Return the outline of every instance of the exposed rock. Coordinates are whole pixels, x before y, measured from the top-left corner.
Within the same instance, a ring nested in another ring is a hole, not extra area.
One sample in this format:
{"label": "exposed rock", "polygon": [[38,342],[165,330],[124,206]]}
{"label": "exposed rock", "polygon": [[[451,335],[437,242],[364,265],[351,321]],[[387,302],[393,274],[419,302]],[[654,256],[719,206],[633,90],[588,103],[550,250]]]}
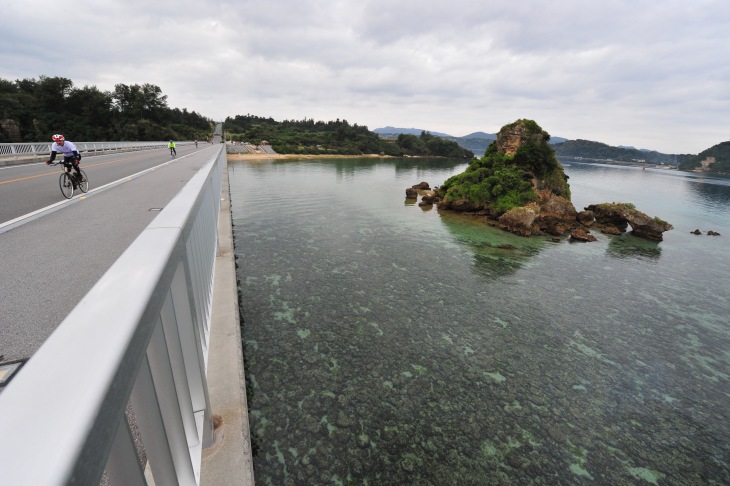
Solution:
{"label": "exposed rock", "polygon": [[606,225],[601,228],[601,233],[612,235],[620,235],[621,231],[616,227],[612,225]]}
{"label": "exposed rock", "polygon": [[543,139],[543,134],[531,132],[523,124],[515,123],[503,127],[497,135],[497,148],[500,152],[513,157],[521,145],[528,141],[532,141],[539,144]]}
{"label": "exposed rock", "polygon": [[600,204],[602,205],[591,205],[583,209],[593,212],[595,220],[598,224],[614,226],[622,232],[626,231],[628,226],[628,221],[625,216],[616,212],[608,205]]}
{"label": "exposed rock", "polygon": [[711,156],[709,156],[700,162],[701,166],[699,170],[701,172],[707,172],[710,170],[710,166],[715,163],[716,163],[716,158]]}
{"label": "exposed rock", "polygon": [[632,204],[618,203],[605,204],[598,204],[590,205],[584,209],[593,211],[596,221],[601,224],[612,225],[623,231],[630,225],[634,235],[640,237],[657,241],[662,241],[663,237],[663,232],[673,229],[672,225],[658,218],[652,218],[645,214],[635,209]]}
{"label": "exposed rock", "polygon": [[720,236],[720,233],[718,232],[712,231],[714,230],[709,230],[707,233],[707,235],[714,236]]}
{"label": "exposed rock", "polygon": [[690,232],[691,234],[700,235],[703,233],[698,229],[693,230],[695,231]]}
{"label": "exposed rock", "polygon": [[451,210],[464,212],[465,211],[477,211],[483,209],[482,205],[475,204],[470,201],[466,199],[458,199],[450,202],[443,200],[439,207],[442,209],[447,209]]}
{"label": "exposed rock", "polygon": [[429,184],[426,182],[422,182],[406,189],[406,198],[416,198],[419,196],[417,195],[428,196],[432,198],[437,194],[434,190],[431,190]]}
{"label": "exposed rock", "polygon": [[432,192],[423,195],[421,203],[418,204],[420,205],[432,205],[434,204],[435,194],[431,191]]}
{"label": "exposed rock", "polygon": [[577,241],[590,242],[597,241],[596,237],[589,233],[589,231],[583,228],[577,228],[571,232],[570,237],[570,241]]}
{"label": "exposed rock", "polygon": [[526,206],[511,209],[499,217],[499,227],[510,232],[523,236],[529,236],[535,233],[535,229],[540,229],[535,227],[535,220],[537,216],[537,211],[532,207]]}
{"label": "exposed rock", "polygon": [[593,212],[588,210],[583,210],[585,211],[578,212],[576,220],[581,224],[585,226],[590,226],[594,223],[595,219]]}
{"label": "exposed rock", "polygon": [[536,222],[542,231],[554,236],[558,236],[566,234],[576,225],[576,219],[577,213],[571,201],[565,198],[556,195],[549,191],[538,191],[539,201],[539,213]]}

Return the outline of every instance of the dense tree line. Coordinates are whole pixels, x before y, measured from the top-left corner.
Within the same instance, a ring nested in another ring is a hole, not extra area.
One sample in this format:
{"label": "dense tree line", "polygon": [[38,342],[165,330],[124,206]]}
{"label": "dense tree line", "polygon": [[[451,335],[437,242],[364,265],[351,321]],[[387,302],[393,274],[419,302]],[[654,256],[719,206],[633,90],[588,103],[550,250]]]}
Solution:
{"label": "dense tree line", "polygon": [[135,85],[116,84],[113,92],[99,90],[94,86],[75,87],[69,78],[41,76],[37,79],[27,79],[12,81],[0,79],[0,142],[27,142],[48,141],[53,133],[63,133],[67,138],[77,141],[141,141],[173,139],[178,140],[206,139],[212,133],[213,121],[193,111],[168,107],[167,98],[159,87],[151,84]]}
{"label": "dense tree line", "polygon": [[[168,107],[167,100],[160,87],[150,84],[135,85],[116,84],[113,91],[103,91],[94,86],[75,87],[70,78],[41,76],[37,79],[26,79],[11,81],[0,78],[0,142],[27,142],[48,141],[53,133],[62,133],[68,138],[75,141],[174,140],[207,139],[210,135],[214,125],[213,121],[193,111]],[[239,116],[226,119],[224,127],[231,140],[257,143],[267,140],[278,153],[359,155],[366,154],[437,156],[461,158],[472,158],[474,153],[460,147],[457,143],[423,132],[420,136],[402,135],[396,140],[384,140],[364,126],[341,120],[324,122],[311,119],[278,121],[268,118],[251,115]]]}
{"label": "dense tree line", "polygon": [[[703,165],[703,161],[706,163],[706,171],[723,174],[730,174],[730,141],[726,141],[718,144],[705,150],[697,155],[688,155],[680,156],[680,160],[679,169],[684,170],[690,170],[701,169]],[[708,164],[711,160],[712,163]]]}
{"label": "dense tree line", "polygon": [[640,163],[663,164],[676,165],[680,157],[672,154],[665,154],[654,151],[647,151],[630,148],[614,147],[603,143],[579,139],[577,140],[571,140],[553,145],[553,149],[558,156],[578,157]]}
{"label": "dense tree line", "polygon": [[231,140],[256,144],[267,140],[278,153],[299,154],[326,154],[349,155],[378,154],[397,156],[411,155],[416,156],[436,156],[460,158],[473,158],[472,152],[462,148],[455,142],[440,138],[424,132],[418,137],[414,135],[400,135],[397,140],[384,140],[365,126],[356,124],[350,125],[347,120],[323,121],[316,121],[312,119],[275,121],[271,118],[264,118],[248,114],[227,118],[224,123],[224,127]]}

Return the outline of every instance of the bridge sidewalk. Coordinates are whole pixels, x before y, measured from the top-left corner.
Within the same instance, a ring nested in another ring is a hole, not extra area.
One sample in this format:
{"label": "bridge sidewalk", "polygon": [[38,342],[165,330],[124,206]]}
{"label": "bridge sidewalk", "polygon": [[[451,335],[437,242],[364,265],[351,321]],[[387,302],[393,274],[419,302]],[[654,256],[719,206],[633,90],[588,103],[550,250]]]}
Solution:
{"label": "bridge sidewalk", "polygon": [[222,419],[215,433],[215,445],[203,450],[203,460],[201,468],[201,486],[254,485],[253,464],[248,417],[236,279],[230,206],[228,174],[224,169],[218,225],[219,251],[216,260],[208,370],[208,383],[212,413]]}

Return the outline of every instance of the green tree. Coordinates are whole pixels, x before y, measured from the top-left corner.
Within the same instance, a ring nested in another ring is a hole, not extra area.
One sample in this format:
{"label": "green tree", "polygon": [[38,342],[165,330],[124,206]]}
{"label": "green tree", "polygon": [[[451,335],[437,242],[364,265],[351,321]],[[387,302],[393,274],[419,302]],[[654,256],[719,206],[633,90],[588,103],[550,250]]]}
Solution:
{"label": "green tree", "polygon": [[179,139],[178,134],[193,138],[204,139],[212,131],[213,121],[199,114],[178,109],[170,109],[167,105],[167,98],[159,87],[149,84],[127,86],[123,84],[116,85],[114,92],[104,92],[93,86],[86,86],[80,89],[75,88],[71,80],[66,78],[42,76],[38,79],[26,79],[12,81],[0,79],[0,118],[12,121],[8,125],[20,127],[20,138],[13,130],[12,139],[10,133],[0,130],[0,141],[8,142],[48,140],[53,133],[62,133],[72,140],[158,140],[172,137]]}
{"label": "green tree", "polygon": [[[495,216],[515,207],[520,207],[539,199],[533,187],[533,183],[540,189],[549,189],[554,193],[570,199],[570,193],[565,174],[548,144],[549,136],[533,120],[519,120],[513,124],[505,125],[500,131],[499,139],[488,146],[482,159],[473,159],[464,172],[451,177],[440,186],[439,191],[447,204],[453,204],[459,201],[467,201],[471,207],[478,207],[492,211]],[[499,149],[506,137],[513,138],[518,136],[520,144],[513,156]]]}

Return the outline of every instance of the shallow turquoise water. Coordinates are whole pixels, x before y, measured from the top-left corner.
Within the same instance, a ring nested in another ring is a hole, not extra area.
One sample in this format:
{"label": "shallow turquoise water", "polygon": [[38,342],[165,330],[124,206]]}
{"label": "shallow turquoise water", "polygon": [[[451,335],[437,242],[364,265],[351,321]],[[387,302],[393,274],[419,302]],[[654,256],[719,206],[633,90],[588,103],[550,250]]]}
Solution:
{"label": "shallow turquoise water", "polygon": [[[597,234],[598,241],[590,244],[552,243],[546,238],[522,238],[491,228],[478,218],[421,208],[404,199],[405,188],[424,180],[436,186],[466,165],[442,160],[347,159],[229,163],[235,242],[241,298],[257,484],[730,484],[729,445],[730,352],[729,297],[730,181],[670,171],[565,163],[576,207],[603,202],[632,202],[641,210],[675,225],[659,245],[626,235],[617,238]],[[695,228],[721,232],[720,237],[690,235]]]}

